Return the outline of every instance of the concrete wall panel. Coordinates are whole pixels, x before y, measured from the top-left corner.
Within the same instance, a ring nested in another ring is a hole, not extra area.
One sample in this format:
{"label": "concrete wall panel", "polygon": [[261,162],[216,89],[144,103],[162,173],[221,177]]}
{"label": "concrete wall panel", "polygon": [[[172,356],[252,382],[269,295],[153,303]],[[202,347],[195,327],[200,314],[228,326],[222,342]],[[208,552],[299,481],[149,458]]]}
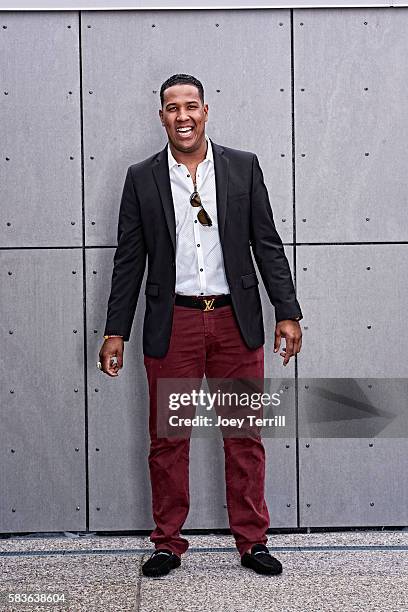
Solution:
{"label": "concrete wall panel", "polygon": [[408,9],[334,9],[294,9],[295,106],[296,180],[296,227],[298,242],[395,241],[407,240],[406,206],[408,182],[406,170],[408,127],[403,108],[408,95],[408,65],[400,59],[408,54]]}
{"label": "concrete wall panel", "polygon": [[[94,530],[152,529],[150,483],[147,460],[149,447],[147,385],[142,352],[142,328],[145,305],[143,284],[129,342],[125,344],[124,367],[117,378],[109,378],[96,368],[106,313],[106,305],[109,294],[114,248],[88,248],[86,252],[88,379],[89,500],[90,510],[90,528]],[[184,528],[228,528],[225,494],[224,457],[221,439],[193,438],[191,442],[190,484],[191,508]],[[267,499],[273,525],[287,527],[296,525],[296,466],[295,441],[282,438],[264,440],[267,454]],[[282,358],[273,354],[273,310],[263,290],[262,295],[268,337],[265,352],[269,369],[268,376],[279,379],[283,376]],[[287,401],[293,416],[294,408],[293,365],[284,375],[292,382]],[[291,262],[292,251],[288,246],[287,255]]]}
{"label": "concrete wall panel", "polygon": [[78,13],[74,12],[40,12],[3,13],[0,41],[1,71],[1,139],[0,182],[2,186],[0,237],[0,245],[9,247],[78,246],[82,243],[81,176],[80,80]]}
{"label": "concrete wall panel", "polygon": [[304,341],[302,352],[298,359],[299,409],[299,442],[300,526],[329,526],[406,525],[406,503],[407,491],[406,466],[408,429],[407,416],[407,340],[404,319],[405,304],[408,298],[406,286],[402,280],[406,274],[408,252],[405,244],[345,245],[297,246],[298,291],[305,318],[302,322]]}
{"label": "concrete wall panel", "polygon": [[127,166],[142,160],[166,146],[166,136],[158,117],[160,84],[171,75],[180,72],[193,74],[203,81],[206,99],[209,105],[208,135],[216,142],[228,146],[255,151],[259,157],[274,208],[277,226],[285,242],[292,242],[291,82],[290,63],[290,20],[288,10],[262,11],[182,11],[82,12],[85,192],[86,214],[86,244],[91,245],[112,245],[116,244],[117,194],[122,187]]}
{"label": "concrete wall panel", "polygon": [[79,250],[39,249],[0,251],[1,289],[0,296],[0,329],[3,364],[1,370],[0,403],[1,411],[0,446],[1,450],[0,473],[0,532],[84,530],[86,526],[86,479],[85,396],[83,369],[84,346],[83,341],[82,257]]}

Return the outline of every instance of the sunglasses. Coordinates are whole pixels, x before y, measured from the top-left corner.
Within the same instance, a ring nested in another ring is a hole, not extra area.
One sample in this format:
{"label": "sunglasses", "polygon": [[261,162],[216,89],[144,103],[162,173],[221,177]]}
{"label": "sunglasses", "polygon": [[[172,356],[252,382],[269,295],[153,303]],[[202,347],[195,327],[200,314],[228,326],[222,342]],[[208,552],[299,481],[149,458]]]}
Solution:
{"label": "sunglasses", "polygon": [[212,226],[212,222],[210,217],[203,207],[201,201],[200,194],[195,190],[190,197],[190,204],[194,207],[201,207],[201,210],[198,212],[197,217],[200,223],[204,226]]}

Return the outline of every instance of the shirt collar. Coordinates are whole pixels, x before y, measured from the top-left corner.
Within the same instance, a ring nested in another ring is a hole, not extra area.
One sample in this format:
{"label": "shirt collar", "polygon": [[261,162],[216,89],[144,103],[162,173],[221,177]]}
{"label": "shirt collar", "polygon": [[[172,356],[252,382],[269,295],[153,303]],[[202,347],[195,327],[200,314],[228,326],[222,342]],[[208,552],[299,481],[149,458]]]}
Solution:
{"label": "shirt collar", "polygon": [[[212,143],[206,133],[205,136],[207,143],[207,151],[205,159],[202,161],[209,161],[213,163],[213,154]],[[178,163],[174,157],[171,152],[170,146],[168,145],[167,144],[168,158],[168,162],[169,170],[171,170],[174,166],[178,165]]]}

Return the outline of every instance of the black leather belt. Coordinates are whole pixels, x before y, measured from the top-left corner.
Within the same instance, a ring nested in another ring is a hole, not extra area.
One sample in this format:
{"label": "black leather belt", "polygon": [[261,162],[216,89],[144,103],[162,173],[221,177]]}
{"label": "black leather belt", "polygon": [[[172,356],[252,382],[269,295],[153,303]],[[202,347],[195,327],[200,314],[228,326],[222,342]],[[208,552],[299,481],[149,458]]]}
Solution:
{"label": "black leather belt", "polygon": [[175,303],[176,305],[200,309],[206,312],[213,310],[217,308],[231,304],[231,298],[229,294],[226,294],[214,296],[188,296],[176,294]]}

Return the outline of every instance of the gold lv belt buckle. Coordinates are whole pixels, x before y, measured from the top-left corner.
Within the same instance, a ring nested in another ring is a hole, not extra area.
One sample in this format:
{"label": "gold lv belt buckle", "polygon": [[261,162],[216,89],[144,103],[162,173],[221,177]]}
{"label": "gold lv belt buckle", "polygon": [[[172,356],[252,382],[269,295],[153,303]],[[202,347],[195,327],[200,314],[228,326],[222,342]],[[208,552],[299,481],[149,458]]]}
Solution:
{"label": "gold lv belt buckle", "polygon": [[215,309],[213,305],[215,300],[214,298],[209,300],[204,299],[205,305],[205,307],[204,312],[210,311]]}

